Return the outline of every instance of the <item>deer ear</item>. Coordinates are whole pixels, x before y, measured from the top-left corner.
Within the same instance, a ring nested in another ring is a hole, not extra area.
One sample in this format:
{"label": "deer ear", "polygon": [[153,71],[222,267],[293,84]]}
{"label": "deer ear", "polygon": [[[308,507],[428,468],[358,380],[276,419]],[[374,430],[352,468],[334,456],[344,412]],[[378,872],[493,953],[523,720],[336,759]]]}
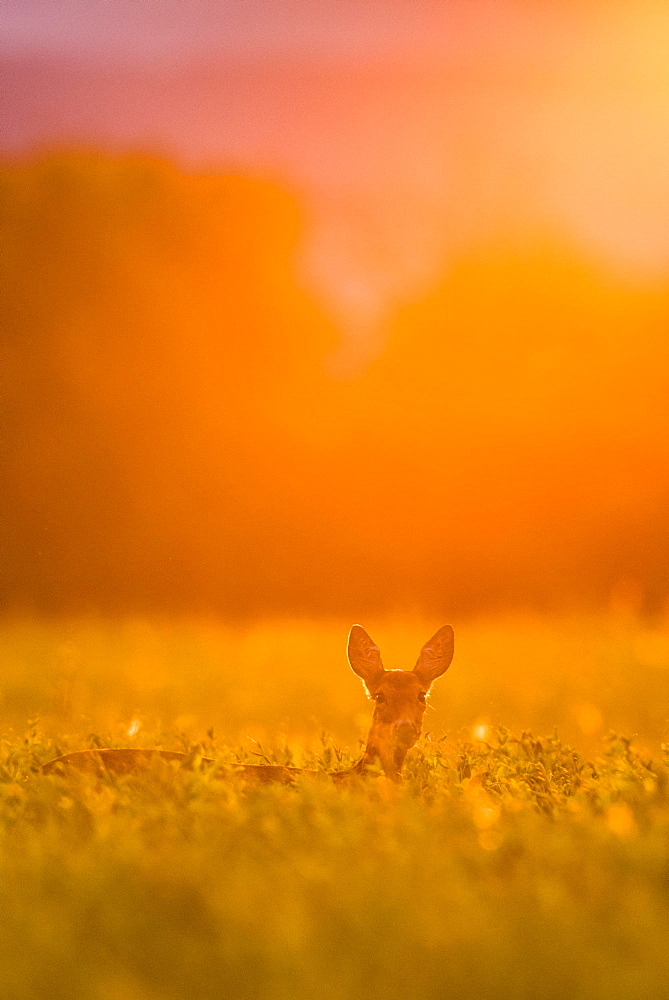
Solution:
{"label": "deer ear", "polygon": [[451,625],[443,625],[423,647],[413,671],[427,687],[448,669],[453,658],[454,646],[454,633]]}
{"label": "deer ear", "polygon": [[350,629],[347,651],[348,658],[352,669],[364,682],[368,689],[374,687],[380,680],[385,672],[380,655],[380,650],[362,627],[356,624]]}

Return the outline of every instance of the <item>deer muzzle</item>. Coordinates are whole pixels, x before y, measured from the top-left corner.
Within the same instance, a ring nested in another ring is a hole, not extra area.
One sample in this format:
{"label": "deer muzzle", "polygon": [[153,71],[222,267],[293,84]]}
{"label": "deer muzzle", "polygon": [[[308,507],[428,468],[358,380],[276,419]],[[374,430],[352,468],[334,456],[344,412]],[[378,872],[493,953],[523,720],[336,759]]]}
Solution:
{"label": "deer muzzle", "polygon": [[420,730],[414,723],[407,721],[401,721],[394,724],[393,728],[395,741],[397,746],[404,749],[409,749],[413,747],[417,740],[420,734]]}

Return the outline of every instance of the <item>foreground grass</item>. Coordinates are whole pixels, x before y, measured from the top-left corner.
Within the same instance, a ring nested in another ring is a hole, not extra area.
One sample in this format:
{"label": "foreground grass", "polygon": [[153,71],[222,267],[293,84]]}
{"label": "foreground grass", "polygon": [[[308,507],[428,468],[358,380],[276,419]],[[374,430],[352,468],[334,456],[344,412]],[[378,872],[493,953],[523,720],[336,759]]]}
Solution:
{"label": "foreground grass", "polygon": [[[643,760],[626,739],[610,737],[599,755],[588,761],[554,737],[539,739],[500,730],[479,742],[424,741],[413,754],[405,783],[398,788],[377,777],[346,788],[306,779],[293,786],[258,787],[217,777],[215,768],[186,770],[165,765],[137,775],[102,780],[76,773],[65,779],[34,772],[56,749],[33,728],[23,739],[5,741],[0,761],[0,978],[5,996],[126,1000],[163,998],[450,997],[660,998],[669,975],[669,787],[666,762]],[[247,757],[247,751],[214,745],[215,756],[227,762]],[[329,743],[310,762],[321,769],[333,763]]]}
{"label": "foreground grass", "polygon": [[[301,779],[293,786],[251,786],[197,765],[198,753],[222,761],[293,763],[327,771],[355,760],[371,714],[363,693],[344,661],[345,625],[293,624],[232,630],[189,623],[101,622],[13,622],[0,627],[0,996],[61,1000],[290,1000],[370,1000],[520,998],[587,1000],[654,1000],[665,995],[669,972],[669,759],[669,629],[628,621],[494,622],[456,627],[456,658],[450,672],[435,687],[425,738],[410,755],[401,787],[373,777],[347,787]],[[63,752],[102,745],[191,749],[196,766],[190,770],[164,765],[128,777],[42,776],[38,765]],[[433,623],[372,628],[388,667],[410,666]],[[556,724],[561,736],[534,738],[522,727],[552,733]],[[611,728],[632,734],[634,740],[606,734]]]}

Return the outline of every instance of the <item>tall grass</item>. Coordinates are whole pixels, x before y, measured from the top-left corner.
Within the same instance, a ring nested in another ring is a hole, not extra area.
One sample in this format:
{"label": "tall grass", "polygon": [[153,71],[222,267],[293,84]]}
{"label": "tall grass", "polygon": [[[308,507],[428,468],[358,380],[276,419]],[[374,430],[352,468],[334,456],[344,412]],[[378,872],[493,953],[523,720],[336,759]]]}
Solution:
{"label": "tall grass", "polygon": [[[0,623],[0,724],[21,730],[28,719],[40,717],[40,728],[73,749],[84,746],[89,732],[126,743],[154,742],[156,736],[173,741],[179,733],[201,740],[210,728],[229,742],[259,738],[274,746],[286,737],[297,749],[325,729],[340,745],[353,746],[366,732],[372,712],[359,683],[346,664],[345,645],[349,622],[283,621],[228,627],[206,620],[149,621],[140,619],[14,620]],[[424,728],[431,733],[468,735],[476,723],[502,723],[514,729],[554,730],[584,750],[596,747],[609,729],[628,733],[653,754],[669,733],[669,623],[644,624],[623,613],[615,617],[577,617],[551,620],[523,617],[456,623],[456,653],[448,674],[436,683]],[[421,645],[441,622],[363,621],[380,646],[386,668],[412,668]]]}
{"label": "tall grass", "polygon": [[[167,1000],[171,998],[429,998],[660,998],[669,976],[669,754],[667,750],[667,674],[662,629],[611,621],[544,623],[515,621],[461,626],[454,667],[434,688],[427,736],[410,755],[403,786],[375,777],[346,787],[305,779],[291,786],[251,787],[240,778],[222,780],[215,767],[182,769],[166,764],[127,777],[43,776],[37,766],[60,751],[101,744],[187,747],[224,761],[289,760],[325,770],[354,760],[369,708],[341,653],[346,632],[338,625],[272,625],[236,632],[190,623],[16,623],[4,625],[3,736],[0,752],[0,980],[2,996],[84,1000]],[[380,644],[388,667],[410,665],[432,626],[367,625]],[[637,738],[609,733],[613,721]]]}

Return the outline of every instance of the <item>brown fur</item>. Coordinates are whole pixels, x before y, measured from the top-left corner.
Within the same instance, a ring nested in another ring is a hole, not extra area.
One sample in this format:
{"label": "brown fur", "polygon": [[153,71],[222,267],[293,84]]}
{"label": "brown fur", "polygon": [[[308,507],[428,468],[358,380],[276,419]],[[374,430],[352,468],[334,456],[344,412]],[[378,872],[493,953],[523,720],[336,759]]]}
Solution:
{"label": "brown fur", "polygon": [[[387,778],[399,782],[407,753],[415,744],[421,732],[426,699],[433,681],[447,670],[453,655],[453,629],[444,625],[424,646],[412,671],[396,670],[386,671],[382,664],[379,649],[360,625],[354,625],[349,635],[348,654],[351,667],[362,679],[370,696],[376,703],[363,757],[352,768],[333,772],[321,772],[276,765],[241,765],[221,768],[223,772],[240,774],[248,781],[292,783],[298,775],[330,778],[337,781],[364,774],[377,760]],[[101,774],[108,772],[124,774],[164,762],[192,766],[197,762],[207,765],[215,764],[214,759],[177,751],[130,748],[103,748],[78,751],[63,755],[44,764],[41,769],[44,774],[65,774],[70,768]]]}
{"label": "brown fur", "polygon": [[352,628],[349,638],[348,654],[351,667],[363,680],[370,696],[376,704],[363,758],[357,766],[364,770],[370,762],[378,760],[386,776],[396,781],[400,779],[407,753],[415,744],[421,734],[426,702],[433,681],[448,669],[453,655],[453,631],[451,626],[443,626],[423,647],[413,670],[384,670],[379,649],[364,630],[358,624]]}

